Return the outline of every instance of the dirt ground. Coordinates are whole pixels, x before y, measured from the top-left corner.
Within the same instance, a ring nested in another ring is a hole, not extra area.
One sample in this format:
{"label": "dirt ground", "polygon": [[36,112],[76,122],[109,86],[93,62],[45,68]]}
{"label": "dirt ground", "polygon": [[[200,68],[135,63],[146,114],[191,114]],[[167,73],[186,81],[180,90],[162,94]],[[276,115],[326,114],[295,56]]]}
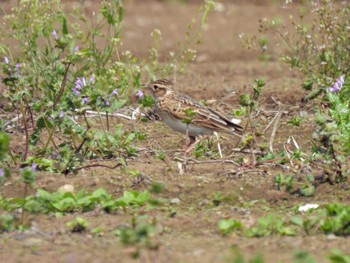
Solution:
{"label": "dirt ground", "polygon": [[[321,184],[313,197],[302,197],[277,191],[272,178],[280,171],[289,172],[280,166],[262,166],[251,169],[238,168],[232,164],[209,163],[191,164],[184,175],[179,174],[175,157],[182,157],[183,136],[168,129],[163,123],[155,122],[134,124],[122,119],[115,119],[129,127],[135,127],[147,134],[147,140],[135,146],[146,149],[128,162],[127,170],[140,170],[153,181],[162,182],[166,189],[156,196],[168,200],[165,209],[135,209],[135,214],[147,214],[157,220],[159,227],[163,229],[155,238],[159,246],[156,250],[142,249],[139,259],[134,259],[129,255],[133,248],[125,247],[112,232],[118,225],[130,223],[131,213],[120,212],[112,215],[97,211],[81,214],[77,213],[58,218],[46,215],[33,216],[33,225],[43,233],[33,232],[3,234],[0,238],[0,262],[211,262],[230,262],[233,258],[232,247],[236,247],[249,258],[258,253],[263,253],[266,262],[291,262],[293,251],[300,249],[308,251],[320,262],[327,262],[325,257],[331,248],[338,248],[349,252],[350,244],[348,238],[320,235],[288,237],[273,236],[264,238],[250,238],[237,235],[222,237],[218,230],[218,220],[225,218],[233,218],[241,220],[247,226],[255,224],[257,218],[272,212],[281,215],[293,214],[295,206],[299,204],[341,201],[349,203],[349,194],[339,185]],[[302,109],[301,100],[305,94],[301,88],[302,78],[282,65],[271,49],[272,59],[266,62],[258,60],[256,53],[244,50],[241,46],[238,35],[242,33],[255,33],[258,26],[258,19],[264,17],[286,17],[292,10],[283,8],[281,4],[259,1],[225,1],[209,17],[208,24],[202,34],[202,42],[197,48],[198,58],[189,65],[184,74],[177,74],[176,89],[197,99],[218,99],[235,90],[238,94],[229,101],[233,107],[237,106],[239,93],[249,91],[249,84],[259,77],[263,77],[267,84],[263,96],[263,106],[269,110],[277,109],[279,101],[287,113],[282,116],[274,144],[276,150],[282,149],[289,136],[293,136],[303,151],[308,152],[311,146],[312,122],[304,121],[300,127],[286,125],[292,116],[303,110],[308,111],[307,119],[312,117],[312,110]],[[151,32],[156,28],[162,31],[161,60],[171,51],[177,51],[177,42],[184,39],[187,26],[198,13],[200,2],[180,3],[176,1],[135,1],[126,1],[123,34],[123,48],[140,58],[148,56],[148,50],[152,43]],[[130,188],[134,180],[130,173],[115,169],[94,168],[81,171],[76,175],[66,176],[41,172],[36,186],[53,192],[66,183],[73,185],[77,191],[82,188],[90,191],[102,187],[117,196]],[[68,232],[64,224],[80,214],[91,223],[89,227],[103,226],[105,230],[102,236],[88,233],[73,234]],[[238,139],[225,134],[222,144],[224,159],[237,159],[248,155],[232,152]],[[21,195],[22,185],[14,175],[4,188],[4,196]],[[213,199],[218,193],[228,198],[218,206],[212,205]],[[154,155],[160,151],[164,151],[169,161],[169,166]],[[134,186],[137,191],[149,188],[147,184],[139,183]],[[92,12],[96,5],[93,1],[86,2]],[[176,216],[170,216],[171,209],[176,209]],[[266,118],[266,125],[272,119],[273,115]],[[103,161],[112,165],[116,160]],[[10,2],[0,3],[8,8]],[[202,156],[202,161],[211,159]]]}

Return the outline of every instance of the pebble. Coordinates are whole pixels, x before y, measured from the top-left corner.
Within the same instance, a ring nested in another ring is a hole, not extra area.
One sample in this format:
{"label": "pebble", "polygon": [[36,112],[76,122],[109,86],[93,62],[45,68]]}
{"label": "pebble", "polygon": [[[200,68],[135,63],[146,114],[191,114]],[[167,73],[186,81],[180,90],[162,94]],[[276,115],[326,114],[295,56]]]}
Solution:
{"label": "pebble", "polygon": [[179,198],[174,198],[170,200],[170,203],[173,204],[180,204],[181,202]]}
{"label": "pebble", "polygon": [[66,184],[58,188],[58,191],[66,193],[66,192],[70,192],[73,193],[74,191],[75,190],[73,185],[70,184]]}

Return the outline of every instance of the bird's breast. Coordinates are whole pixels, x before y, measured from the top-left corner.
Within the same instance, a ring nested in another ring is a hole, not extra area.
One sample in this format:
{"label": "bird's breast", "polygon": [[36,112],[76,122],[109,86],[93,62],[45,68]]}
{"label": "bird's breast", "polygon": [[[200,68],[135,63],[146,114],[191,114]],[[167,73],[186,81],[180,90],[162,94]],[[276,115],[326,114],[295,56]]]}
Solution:
{"label": "bird's breast", "polygon": [[174,117],[169,114],[170,113],[160,111],[159,115],[164,123],[169,127],[174,130],[180,132],[184,134],[187,134],[192,137],[196,137],[200,135],[204,135],[211,134],[213,131],[204,127],[193,124],[188,124],[186,123],[182,120]]}

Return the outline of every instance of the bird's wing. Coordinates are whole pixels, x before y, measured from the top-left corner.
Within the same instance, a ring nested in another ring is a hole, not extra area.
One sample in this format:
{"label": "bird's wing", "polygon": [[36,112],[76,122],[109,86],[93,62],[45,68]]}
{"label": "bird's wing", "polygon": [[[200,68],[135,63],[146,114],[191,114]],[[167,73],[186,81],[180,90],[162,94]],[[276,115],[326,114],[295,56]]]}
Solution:
{"label": "bird's wing", "polygon": [[226,117],[222,114],[208,107],[203,105],[191,98],[182,94],[177,94],[177,96],[170,99],[165,98],[159,102],[159,107],[163,110],[167,112],[175,118],[182,120],[188,119],[190,123],[204,127],[210,129],[214,131],[221,131],[230,133],[234,132],[235,133],[241,134],[242,127],[238,125],[233,123]]}

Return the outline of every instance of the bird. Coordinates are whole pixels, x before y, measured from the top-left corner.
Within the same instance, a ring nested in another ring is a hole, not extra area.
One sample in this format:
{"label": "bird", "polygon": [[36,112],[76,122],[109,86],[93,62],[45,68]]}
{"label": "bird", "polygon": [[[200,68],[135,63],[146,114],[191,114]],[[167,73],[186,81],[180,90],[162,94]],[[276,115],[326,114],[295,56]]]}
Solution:
{"label": "bird", "polygon": [[160,79],[145,85],[150,91],[151,95],[155,101],[155,112],[166,125],[172,129],[186,135],[190,138],[190,144],[194,142],[196,138],[202,135],[209,135],[215,132],[223,132],[236,135],[241,137],[244,128],[232,122],[228,117],[214,109],[202,104],[196,100],[175,90],[173,81],[166,79]]}

